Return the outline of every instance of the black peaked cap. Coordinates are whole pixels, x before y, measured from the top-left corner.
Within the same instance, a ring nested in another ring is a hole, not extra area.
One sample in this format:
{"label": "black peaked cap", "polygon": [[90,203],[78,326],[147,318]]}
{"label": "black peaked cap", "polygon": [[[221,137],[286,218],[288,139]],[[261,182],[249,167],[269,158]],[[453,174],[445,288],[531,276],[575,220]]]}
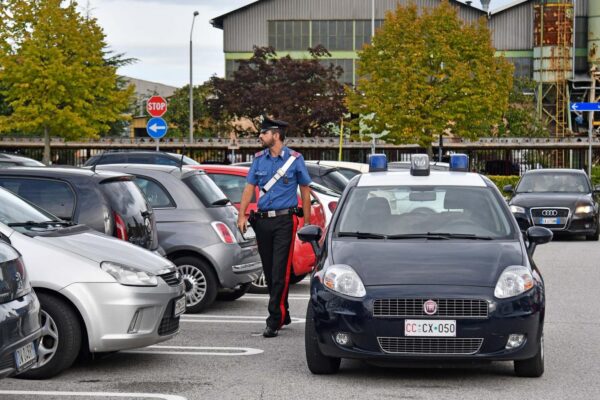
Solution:
{"label": "black peaked cap", "polygon": [[263,118],[261,126],[261,130],[278,129],[284,129],[288,127],[289,125],[287,122],[280,120],[271,119],[266,116],[263,116]]}

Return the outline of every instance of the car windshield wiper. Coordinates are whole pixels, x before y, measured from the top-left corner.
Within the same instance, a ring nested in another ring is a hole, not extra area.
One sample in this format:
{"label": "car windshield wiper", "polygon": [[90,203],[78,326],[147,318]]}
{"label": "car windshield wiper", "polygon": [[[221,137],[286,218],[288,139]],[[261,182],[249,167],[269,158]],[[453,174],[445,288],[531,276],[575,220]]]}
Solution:
{"label": "car windshield wiper", "polygon": [[222,198],[222,199],[217,200],[212,203],[211,202],[211,206],[218,206],[227,205],[230,201],[230,200],[226,198]]}
{"label": "car windshield wiper", "polygon": [[455,238],[461,239],[478,240],[493,240],[493,238],[489,236],[480,236],[473,234],[452,233],[436,232],[428,232],[428,234],[442,236],[442,237],[450,239]]}
{"label": "car windshield wiper", "polygon": [[53,225],[70,226],[75,225],[74,223],[66,221],[52,220],[48,220],[50,221],[40,221],[42,222],[31,221],[11,223],[7,224],[10,227],[42,227],[44,228],[50,226],[48,225]]}
{"label": "car windshield wiper", "polygon": [[428,233],[403,234],[390,235],[386,238],[393,240],[410,239],[418,239],[423,238],[428,239],[447,240],[451,239],[444,234],[432,233],[428,232]]}
{"label": "car windshield wiper", "polygon": [[353,237],[361,239],[385,239],[388,237],[387,236],[383,234],[364,232],[338,232],[337,236],[340,237]]}

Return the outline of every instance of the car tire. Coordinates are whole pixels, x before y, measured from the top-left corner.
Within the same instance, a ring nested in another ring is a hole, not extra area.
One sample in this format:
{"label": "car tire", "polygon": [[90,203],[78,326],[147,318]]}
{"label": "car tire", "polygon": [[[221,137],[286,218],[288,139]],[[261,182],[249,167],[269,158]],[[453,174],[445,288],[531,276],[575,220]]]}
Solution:
{"label": "car tire", "polygon": [[266,283],[266,279],[264,275],[265,274],[261,272],[259,278],[252,282],[250,286],[249,291],[250,293],[261,294],[268,294],[269,292],[268,287]]}
{"label": "car tire", "polygon": [[186,306],[186,313],[198,313],[211,305],[216,299],[218,288],[218,284],[216,275],[211,267],[204,261],[195,257],[186,256],[172,260],[177,267],[182,277],[185,286]]}
{"label": "car tire", "polygon": [[305,349],[307,365],[311,373],[318,375],[333,374],[337,373],[340,367],[341,359],[342,358],[330,357],[324,355],[319,348],[318,339],[315,326],[313,306],[309,303],[306,316],[305,333]]}
{"label": "car tire", "polygon": [[538,350],[536,354],[533,358],[522,360],[514,360],[514,366],[515,374],[520,377],[539,377],[543,375],[544,371],[544,340],[543,335],[540,338],[538,346]]}
{"label": "car tire", "polygon": [[589,241],[598,241],[600,238],[600,226],[598,226],[597,225],[596,230],[594,233],[590,235],[586,235],[586,240]]}
{"label": "car tire", "polygon": [[290,284],[296,284],[300,282],[305,278],[307,274],[303,274],[299,276],[295,275],[292,271],[292,274],[290,278]]}
{"label": "car tire", "polygon": [[38,366],[18,375],[19,378],[32,379],[45,379],[53,377],[71,366],[79,354],[82,342],[82,330],[79,318],[75,310],[65,301],[57,297],[39,292],[38,297],[41,305],[42,335],[38,349]]}
{"label": "car tire", "polygon": [[239,285],[236,289],[230,290],[226,290],[222,291],[217,294],[217,300],[224,301],[234,301],[238,299],[248,292],[252,283],[252,282]]}

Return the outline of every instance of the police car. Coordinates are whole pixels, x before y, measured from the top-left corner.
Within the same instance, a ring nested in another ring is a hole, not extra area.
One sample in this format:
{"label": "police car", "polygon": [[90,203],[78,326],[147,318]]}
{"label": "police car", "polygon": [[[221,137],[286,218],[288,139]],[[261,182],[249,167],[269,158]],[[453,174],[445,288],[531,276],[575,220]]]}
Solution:
{"label": "police car", "polygon": [[507,204],[494,184],[484,176],[468,172],[468,160],[465,155],[452,156],[449,171],[430,171],[428,156],[413,155],[411,171],[388,172],[384,155],[372,155],[371,172],[355,177],[344,192],[321,247],[322,230],[309,225],[299,231],[299,239],[311,243],[319,259],[311,284],[305,335],[306,357],[309,370],[316,374],[337,373],[342,358],[363,359],[376,362],[389,361],[405,364],[414,360],[432,361],[438,364],[448,361],[513,361],[516,376],[539,377],[544,372],[543,327],[545,308],[544,281],[532,258],[535,246],[552,240],[552,233],[548,228],[533,226],[523,236]]}

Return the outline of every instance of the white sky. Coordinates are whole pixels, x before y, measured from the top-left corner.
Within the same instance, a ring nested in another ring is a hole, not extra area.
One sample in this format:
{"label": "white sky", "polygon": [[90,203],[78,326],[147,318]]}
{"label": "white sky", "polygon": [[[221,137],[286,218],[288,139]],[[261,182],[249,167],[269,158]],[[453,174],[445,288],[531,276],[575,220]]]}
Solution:
{"label": "white sky", "polygon": [[[104,30],[109,48],[116,53],[125,53],[126,56],[138,59],[138,63],[119,69],[120,74],[179,87],[189,83],[189,40],[193,13],[196,9],[200,14],[196,19],[193,35],[193,72],[195,85],[205,81],[213,75],[224,76],[224,62],[222,30],[213,28],[209,20],[255,1],[253,0],[86,0],[80,0],[80,6],[88,5],[92,15],[97,18],[100,25]],[[515,0],[492,0],[490,8],[494,9]],[[474,5],[479,5],[479,0],[473,0]]]}

